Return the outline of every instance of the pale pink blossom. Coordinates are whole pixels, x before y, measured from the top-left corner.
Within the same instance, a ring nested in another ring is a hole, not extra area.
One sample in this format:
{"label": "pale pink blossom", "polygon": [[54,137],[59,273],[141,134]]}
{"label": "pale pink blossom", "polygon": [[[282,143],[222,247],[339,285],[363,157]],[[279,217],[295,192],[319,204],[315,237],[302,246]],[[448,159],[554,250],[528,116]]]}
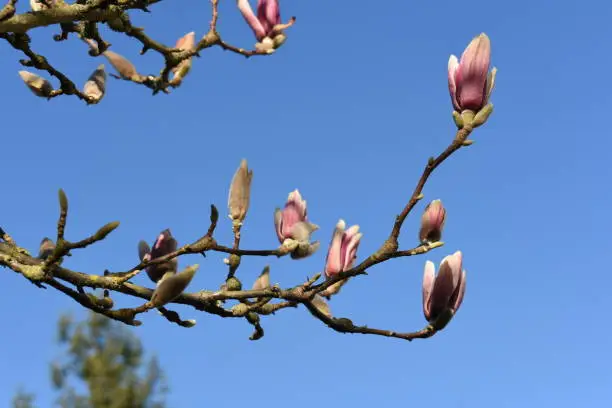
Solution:
{"label": "pale pink blossom", "polygon": [[359,226],[355,225],[347,229],[345,221],[341,219],[337,224],[333,234],[326,259],[324,273],[327,278],[352,268],[356,259],[358,247],[363,234],[359,232]]}
{"label": "pale pink blossom", "polygon": [[455,110],[460,113],[466,110],[470,110],[474,112],[478,112],[487,104],[494,85],[496,71],[495,67],[490,73],[489,70],[491,55],[491,46],[489,38],[483,33],[473,39],[464,51],[459,61],[455,55],[450,56],[448,64],[448,86],[452,102]]}
{"label": "pale pink blossom", "polygon": [[442,260],[437,277],[435,274],[435,267],[432,261],[427,261],[425,265],[422,290],[422,299],[424,316],[428,322],[433,322],[445,312],[450,312],[451,318],[460,307],[464,297],[466,285],[466,272],[462,268],[462,253],[458,251],[453,254],[446,257]]}

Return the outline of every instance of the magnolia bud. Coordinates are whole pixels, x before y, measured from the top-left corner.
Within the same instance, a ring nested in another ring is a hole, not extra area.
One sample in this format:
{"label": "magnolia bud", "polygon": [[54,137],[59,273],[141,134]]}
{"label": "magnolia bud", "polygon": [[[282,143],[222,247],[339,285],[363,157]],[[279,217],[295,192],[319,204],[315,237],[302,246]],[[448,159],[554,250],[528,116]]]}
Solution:
{"label": "magnolia bud", "polygon": [[489,101],[494,85],[497,70],[494,68],[489,72],[490,61],[491,57],[491,46],[489,38],[486,34],[482,33],[473,39],[465,49],[459,60],[455,55],[451,55],[448,62],[448,85],[452,103],[456,111],[461,113],[467,110],[477,112],[481,110]]}
{"label": "magnolia bud", "polygon": [[266,266],[263,271],[255,281],[253,285],[252,290],[261,290],[266,289],[270,287],[270,281],[269,274],[270,270],[269,266]]}
{"label": "magnolia bud", "polygon": [[445,257],[441,262],[437,276],[435,272],[435,265],[430,261],[426,261],[424,272],[422,290],[422,298],[423,312],[426,319],[436,330],[442,330],[456,313],[461,305],[465,294],[466,282],[466,272],[462,268],[462,254],[459,250],[453,254]]}
{"label": "magnolia bud", "polygon": [[238,303],[231,308],[231,311],[234,316],[244,316],[248,311],[249,310],[247,305],[243,303]]}
{"label": "magnolia bud", "polygon": [[25,83],[32,92],[36,95],[40,97],[49,97],[53,90],[51,83],[45,79],[37,75],[27,71],[23,70],[18,72],[20,76]]}
{"label": "magnolia bud", "polygon": [[297,247],[291,253],[291,258],[296,260],[305,258],[310,256],[316,252],[320,247],[320,242],[316,241],[311,243],[308,242],[292,241],[297,243]]}
{"label": "magnolia bud", "polygon": [[109,234],[117,228],[120,224],[118,221],[114,221],[107,224],[102,227],[98,230],[94,236],[97,240],[102,240]]}
{"label": "magnolia bud", "polygon": [[107,58],[110,63],[117,71],[121,77],[121,78],[129,80],[138,80],[140,76],[137,71],[135,66],[126,58],[112,51],[107,50],[102,54]]}
{"label": "magnolia bud", "polygon": [[248,165],[246,159],[243,159],[231,182],[228,200],[228,206],[232,220],[242,222],[245,218],[248,211],[250,200],[250,191],[253,174],[252,170],[248,170]]}
{"label": "magnolia bud", "polygon": [[[172,235],[170,229],[164,229],[158,236],[153,245],[153,248],[149,248],[145,241],[139,241],[138,248],[139,258],[141,261],[147,261],[164,256],[176,251],[178,244]],[[158,282],[167,272],[175,273],[178,266],[178,260],[176,257],[169,260],[156,264],[151,265],[146,268],[147,274],[153,282]]]}
{"label": "magnolia bud", "polygon": [[328,251],[324,272],[325,276],[329,278],[341,272],[351,269],[357,257],[357,251],[363,234],[359,232],[359,226],[355,225],[347,229],[345,221],[340,218],[332,235],[332,239]]}
{"label": "magnolia bud", "polygon": [[[191,68],[192,64],[192,57],[182,61],[176,66],[172,69],[173,77],[170,83],[173,86],[178,87],[181,83],[183,79],[189,72]],[[186,34],[182,37],[178,39],[176,43],[175,48],[185,51],[189,50],[190,51],[195,48],[195,32],[192,31]]]}
{"label": "magnolia bud", "polygon": [[184,320],[182,326],[185,327],[190,328],[195,326],[196,324],[196,320],[194,319]]}
{"label": "magnolia bud", "polygon": [[329,305],[328,304],[320,295],[315,295],[315,296],[312,300],[313,305],[323,314],[329,318],[333,317],[332,316]]}
{"label": "magnolia bud", "polygon": [[242,285],[240,281],[236,277],[232,276],[226,280],[226,287],[228,291],[239,291],[242,289]]}
{"label": "magnolia bud", "polygon": [[43,238],[40,244],[38,258],[43,260],[47,258],[52,254],[56,247],[54,243],[50,238],[46,237],[44,238]]}
{"label": "magnolia bud", "polygon": [[341,288],[348,282],[349,278],[343,280],[341,280],[328,287],[328,288],[321,292],[320,293],[321,296],[327,298],[328,300],[334,295],[339,293]]}
{"label": "magnolia bud", "polygon": [[442,200],[434,200],[429,204],[427,205],[422,216],[419,234],[419,238],[422,243],[438,242],[441,238],[446,216],[446,211],[441,201]]}
{"label": "magnolia bud", "polygon": [[105,89],[106,75],[105,68],[104,64],[100,64],[96,69],[91,75],[88,80],[84,85],[83,92],[86,96],[90,97],[93,102],[98,102],[102,99],[105,94]]}
{"label": "magnolia bud", "polygon": [[147,258],[147,262],[150,258],[151,247],[144,241],[142,239],[138,244],[138,252],[139,258],[141,262],[145,260],[145,256]]}
{"label": "magnolia bud", "polygon": [[155,307],[160,307],[176,299],[188,286],[200,265],[195,264],[187,268],[181,272],[175,274],[171,272],[166,273],[158,283],[157,287],[151,298],[151,304]]}

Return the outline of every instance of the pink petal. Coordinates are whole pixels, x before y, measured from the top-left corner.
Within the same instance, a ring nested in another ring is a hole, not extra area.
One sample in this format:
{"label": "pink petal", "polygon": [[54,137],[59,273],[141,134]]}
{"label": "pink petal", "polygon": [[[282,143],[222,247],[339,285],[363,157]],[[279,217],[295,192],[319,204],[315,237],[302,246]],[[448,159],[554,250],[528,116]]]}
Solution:
{"label": "pink petal", "polygon": [[461,305],[464,298],[466,287],[466,271],[463,269],[460,279],[459,285],[455,293],[451,299],[451,307],[455,313],[457,311]]}
{"label": "pink petal", "polygon": [[283,243],[286,237],[282,234],[282,219],[283,215],[282,211],[278,208],[277,208],[274,213],[274,218],[275,230],[278,238],[281,244]]}
{"label": "pink petal", "polygon": [[460,66],[458,70],[457,83],[457,100],[462,109],[468,109],[476,111],[480,110],[483,106],[486,99],[487,85],[487,79],[490,63],[491,50],[489,38],[484,34],[482,34],[472,40],[461,56]]}
{"label": "pink petal", "polygon": [[248,25],[250,26],[259,42],[266,36],[266,31],[261,23],[255,15],[248,1],[249,0],[238,0],[237,3],[239,9]]}
{"label": "pink petal", "polygon": [[453,256],[447,256],[441,262],[438,275],[435,280],[431,295],[430,310],[430,315],[432,319],[435,319],[442,311],[448,307],[450,299],[457,285],[457,280],[449,264],[449,260]]}
{"label": "pink petal", "polygon": [[263,27],[268,37],[272,32],[273,27],[281,22],[280,15],[280,10],[278,0],[258,0],[257,5],[257,16]]}
{"label": "pink petal", "polygon": [[456,111],[457,109],[460,113],[461,109],[457,101],[457,93],[456,76],[459,65],[456,55],[451,55],[448,62],[448,85],[449,91],[453,105]]}
{"label": "pink petal", "polygon": [[328,252],[326,259],[326,263],[324,271],[326,277],[330,277],[335,274],[339,273],[342,269],[341,256],[342,245],[342,241],[344,233],[344,228],[345,226],[343,220],[340,220],[337,225],[334,231]]}
{"label": "pink petal", "polygon": [[423,312],[426,320],[428,321],[431,319],[430,310],[430,304],[432,291],[434,286],[435,274],[435,267],[432,261],[426,261],[424,271],[422,290],[422,296]]}
{"label": "pink petal", "polygon": [[297,189],[289,194],[288,198],[287,203],[292,202],[295,207],[298,213],[302,219],[302,221],[306,221],[307,215],[307,203],[302,197],[298,189]]}
{"label": "pink petal", "polygon": [[284,237],[291,237],[291,231],[296,223],[301,222],[302,218],[296,207],[295,203],[289,201],[282,212],[282,227],[281,231]]}
{"label": "pink petal", "polygon": [[362,234],[358,233],[359,229],[359,225],[354,225],[344,232],[342,251],[341,258],[342,270],[344,271],[350,269],[356,258],[356,254],[358,247]]}
{"label": "pink petal", "polygon": [[175,48],[185,50],[191,50],[194,48],[195,44],[195,31],[194,33],[193,31],[186,34],[182,37],[178,39],[176,43]]}

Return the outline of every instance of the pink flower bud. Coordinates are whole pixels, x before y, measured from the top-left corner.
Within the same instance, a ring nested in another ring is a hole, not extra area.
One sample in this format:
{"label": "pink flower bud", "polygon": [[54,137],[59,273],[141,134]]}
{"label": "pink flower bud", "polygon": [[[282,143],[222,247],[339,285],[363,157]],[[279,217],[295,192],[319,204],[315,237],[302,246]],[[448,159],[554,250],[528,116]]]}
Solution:
{"label": "pink flower bud", "polygon": [[[183,79],[189,72],[191,68],[192,64],[192,58],[190,57],[180,63],[172,69],[173,74],[173,78],[170,82],[171,85],[176,86],[180,85]],[[178,39],[176,43],[175,48],[180,49],[185,51],[189,50],[190,51],[195,48],[195,32],[192,31],[186,34],[182,37]]]}
{"label": "pink flower bud", "polygon": [[442,233],[444,227],[446,215],[446,211],[441,201],[442,200],[434,200],[427,205],[422,216],[419,234],[419,238],[422,243],[436,242],[441,239]]}
{"label": "pink flower bud", "polygon": [[184,51],[191,50],[193,50],[195,46],[195,32],[193,31],[186,34],[177,40],[175,47],[176,49],[180,49]]}
{"label": "pink flower bud", "polygon": [[425,265],[423,281],[422,294],[423,310],[426,320],[431,323],[435,321],[445,313],[450,313],[450,316],[454,315],[459,308],[464,298],[466,283],[466,272],[462,268],[462,253],[458,251],[453,254],[445,257],[441,262],[439,271],[437,276],[435,276],[435,267],[432,261],[427,261]]}
{"label": "pink flower bud", "polygon": [[283,210],[276,208],[274,215],[274,220],[276,232],[279,242],[293,248],[291,255],[292,259],[299,259],[308,257],[317,251],[320,245],[318,241],[311,243],[310,241],[312,233],[319,229],[318,225],[308,222],[306,201],[302,199],[301,195],[297,189],[289,194],[287,201]]}
{"label": "pink flower bud", "polygon": [[496,71],[495,67],[489,74],[489,69],[491,54],[491,48],[490,41],[487,35],[483,33],[473,39],[464,51],[459,62],[455,55],[450,56],[448,64],[448,84],[452,102],[455,110],[460,113],[465,110],[470,110],[474,112],[478,112],[487,104],[494,85]]}
{"label": "pink flower bud", "polygon": [[334,231],[326,259],[326,263],[324,273],[327,278],[352,268],[355,261],[358,247],[363,234],[359,232],[359,226],[355,225],[347,229],[345,221],[340,219]]}
{"label": "pink flower bud", "polygon": [[[140,261],[146,261],[158,258],[164,256],[173,252],[177,249],[178,243],[173,237],[169,229],[166,229],[159,234],[153,245],[151,250],[145,241],[139,241],[138,250]],[[172,259],[158,264],[151,265],[146,268],[147,274],[152,281],[157,283],[166,273],[170,272],[175,273],[178,266],[178,261],[177,257]]]}

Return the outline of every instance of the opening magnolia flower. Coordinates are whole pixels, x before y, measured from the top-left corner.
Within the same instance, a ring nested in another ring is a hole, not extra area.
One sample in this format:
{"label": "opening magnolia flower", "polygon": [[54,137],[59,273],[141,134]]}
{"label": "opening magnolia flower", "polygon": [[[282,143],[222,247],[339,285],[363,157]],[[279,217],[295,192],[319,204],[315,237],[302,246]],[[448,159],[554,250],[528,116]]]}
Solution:
{"label": "opening magnolia flower", "polygon": [[494,85],[497,68],[494,68],[489,72],[490,61],[491,57],[491,46],[489,38],[483,33],[473,39],[463,52],[460,61],[455,55],[451,55],[448,64],[448,86],[452,102],[455,110],[460,113],[466,110],[470,110],[474,112],[480,111],[488,102]]}
{"label": "opening magnolia flower", "polygon": [[328,251],[324,273],[327,278],[349,269],[352,267],[356,259],[358,247],[363,234],[359,232],[359,226],[355,225],[347,229],[345,221],[340,219],[335,228],[330,246]]}
{"label": "opening magnolia flower", "polygon": [[446,257],[442,260],[437,277],[435,274],[435,267],[432,261],[427,261],[425,265],[423,281],[422,294],[423,310],[426,320],[431,323],[436,322],[441,316],[446,315],[448,319],[438,328],[441,329],[448,322],[460,307],[464,297],[466,284],[466,272],[462,268],[462,253],[458,251],[453,254]]}
{"label": "opening magnolia flower", "polygon": [[[178,245],[177,241],[173,237],[169,229],[166,229],[161,232],[155,241],[152,250],[145,241],[140,241],[138,247],[139,259],[142,261],[146,261],[164,256],[176,250]],[[172,259],[161,263],[148,266],[146,269],[147,274],[152,281],[158,283],[163,276],[169,272],[175,273],[178,266],[178,261],[176,257]]]}
{"label": "opening magnolia flower", "polygon": [[289,194],[283,210],[276,208],[274,215],[274,219],[277,236],[281,245],[287,238],[298,239],[297,235],[301,234],[301,228],[295,226],[301,223],[308,223],[307,212],[307,203],[302,197],[299,191],[297,189]]}
{"label": "opening magnolia flower", "polygon": [[253,11],[248,0],[237,0],[238,7],[248,25],[251,27],[258,42],[256,48],[263,51],[270,51],[277,48],[284,43],[286,37],[282,31],[293,23],[293,18],[288,24],[282,24],[281,20],[279,2],[278,0],[257,0],[257,16]]}
{"label": "opening magnolia flower", "polygon": [[276,208],[274,215],[274,220],[276,232],[280,243],[292,249],[291,258],[298,259],[308,257],[318,250],[320,243],[317,241],[310,244],[311,234],[320,228],[316,225],[308,221],[306,201],[302,199],[302,197],[297,189],[289,194],[287,201],[283,210]]}

